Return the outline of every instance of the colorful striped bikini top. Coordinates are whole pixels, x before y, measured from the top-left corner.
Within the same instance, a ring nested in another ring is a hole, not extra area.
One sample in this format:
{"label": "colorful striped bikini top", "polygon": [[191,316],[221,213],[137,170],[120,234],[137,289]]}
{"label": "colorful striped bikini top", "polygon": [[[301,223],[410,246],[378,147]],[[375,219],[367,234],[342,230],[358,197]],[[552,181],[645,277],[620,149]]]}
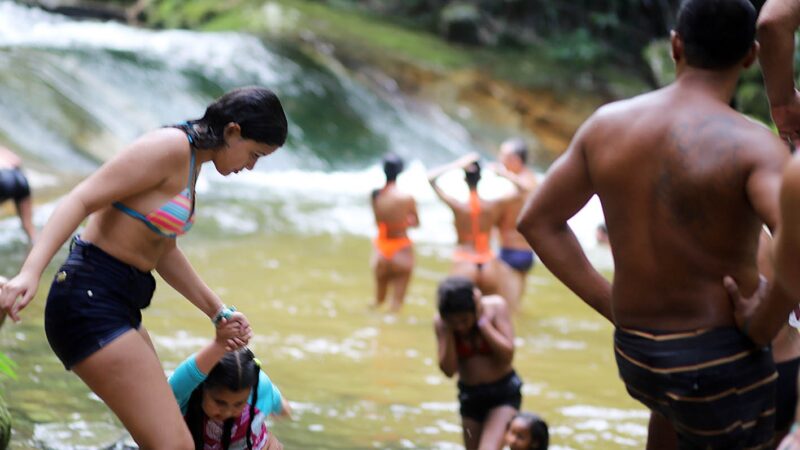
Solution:
{"label": "colorful striped bikini top", "polygon": [[187,134],[191,147],[191,157],[189,177],[186,188],[162,206],[146,215],[146,216],[126,206],[120,202],[114,202],[113,206],[122,212],[142,221],[150,229],[161,236],[169,238],[175,238],[184,234],[190,230],[194,222],[194,200],[193,189],[195,182],[195,152],[191,135]]}

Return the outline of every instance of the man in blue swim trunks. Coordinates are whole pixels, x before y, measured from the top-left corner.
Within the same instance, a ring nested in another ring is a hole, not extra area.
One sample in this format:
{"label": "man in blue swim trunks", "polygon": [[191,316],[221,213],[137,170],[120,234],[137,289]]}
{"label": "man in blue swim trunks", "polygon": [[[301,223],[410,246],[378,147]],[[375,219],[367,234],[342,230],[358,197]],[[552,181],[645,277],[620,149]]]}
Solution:
{"label": "man in blue swim trunks", "polygon": [[[668,421],[677,432],[679,449],[771,449],[775,423],[775,367],[768,344],[772,336],[765,332],[758,340],[738,328],[734,308],[721,280],[731,274],[748,297],[759,287],[757,252],[762,226],[777,227],[781,174],[789,158],[784,143],[767,128],[751,121],[729,106],[741,71],[755,62],[759,46],[755,40],[756,10],[748,0],[683,0],[670,41],[676,68],[676,80],[662,89],[603,106],[580,127],[564,155],[552,165],[545,179],[524,208],[518,227],[547,268],[585,302],[614,324],[614,350],[619,373],[629,394]],[[596,193],[604,210],[615,267],[613,285],[592,267],[567,222]]]}
{"label": "man in blue swim trunks", "polygon": [[503,261],[500,293],[508,301],[512,311],[518,309],[525,290],[526,278],[527,274],[533,266],[535,261],[535,256],[526,240],[516,229],[517,218],[526,199],[532,194],[538,183],[535,173],[527,167],[528,147],[524,140],[520,138],[513,138],[505,141],[501,144],[498,156],[501,164],[491,166],[497,173],[513,183],[517,192],[502,201],[502,215],[498,225],[501,247],[499,258]]}

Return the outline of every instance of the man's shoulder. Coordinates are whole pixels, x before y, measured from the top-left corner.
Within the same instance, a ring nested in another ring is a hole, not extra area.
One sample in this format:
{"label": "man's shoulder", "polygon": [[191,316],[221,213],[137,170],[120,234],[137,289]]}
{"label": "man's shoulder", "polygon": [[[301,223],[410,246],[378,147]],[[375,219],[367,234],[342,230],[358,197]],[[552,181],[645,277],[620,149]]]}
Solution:
{"label": "man's shoulder", "polygon": [[731,131],[736,138],[743,144],[742,147],[750,150],[753,155],[766,158],[779,157],[780,160],[785,160],[789,153],[788,145],[783,141],[771,130],[765,125],[761,123],[742,115],[738,115],[738,121]]}
{"label": "man's shoulder", "polygon": [[734,113],[738,121],[736,125],[735,129],[743,134],[742,138],[749,138],[761,140],[766,140],[775,142],[779,142],[780,140],[776,134],[766,125],[756,120],[742,114]]}
{"label": "man's shoulder", "polygon": [[628,127],[631,123],[649,113],[658,109],[659,99],[658,91],[647,93],[625,99],[617,100],[600,106],[586,121],[583,126],[589,130],[598,129],[608,130],[613,129],[619,126]]}
{"label": "man's shoulder", "polygon": [[595,115],[600,116],[606,116],[623,115],[633,113],[645,108],[653,107],[659,102],[659,98],[663,97],[664,93],[659,90],[640,94],[632,97],[616,100],[605,104],[601,106],[596,110]]}

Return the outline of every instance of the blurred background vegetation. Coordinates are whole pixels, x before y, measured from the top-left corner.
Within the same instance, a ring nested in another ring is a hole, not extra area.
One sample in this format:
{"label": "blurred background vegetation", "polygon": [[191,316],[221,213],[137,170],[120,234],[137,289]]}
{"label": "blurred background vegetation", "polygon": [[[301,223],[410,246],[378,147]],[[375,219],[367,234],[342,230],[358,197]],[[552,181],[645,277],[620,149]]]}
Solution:
{"label": "blurred background vegetation", "polygon": [[[230,30],[242,29],[264,34],[263,24],[252,23],[252,12],[270,5],[297,9],[303,16],[296,32],[306,39],[312,35],[369,58],[401,58],[445,69],[477,68],[500,80],[506,80],[522,87],[548,88],[556,92],[594,96],[601,102],[628,96],[662,85],[672,77],[667,42],[681,0],[287,0],[92,0],[26,0],[31,3],[61,12],[88,12],[99,17],[113,17],[151,27]],[[745,73],[736,97],[737,106],[741,111],[768,123],[769,114],[760,71],[755,67]],[[752,0],[757,9],[763,5],[763,0]]]}

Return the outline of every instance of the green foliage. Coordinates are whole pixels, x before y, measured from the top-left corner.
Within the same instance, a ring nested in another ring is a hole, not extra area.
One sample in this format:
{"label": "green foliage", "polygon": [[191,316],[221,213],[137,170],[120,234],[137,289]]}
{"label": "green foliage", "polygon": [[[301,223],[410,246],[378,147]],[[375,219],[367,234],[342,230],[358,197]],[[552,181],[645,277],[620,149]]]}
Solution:
{"label": "green foliage", "polygon": [[671,55],[670,43],[666,38],[651,42],[643,51],[643,57],[649,66],[653,74],[655,80],[658,87],[667,85],[673,81],[675,76],[675,67]]}
{"label": "green foliage", "polygon": [[620,18],[616,14],[608,12],[594,12],[589,15],[590,23],[599,29],[611,30],[620,27]]}
{"label": "green foliage", "polygon": [[0,352],[0,374],[1,374],[15,380],[17,379],[16,369],[18,365],[13,360],[4,353]]}
{"label": "green foliage", "polygon": [[735,103],[738,110],[765,123],[770,123],[771,119],[768,100],[764,86],[763,78],[760,69],[755,65],[742,72],[735,95]]}
{"label": "green foliage", "polygon": [[[622,69],[609,63],[609,51],[605,43],[595,41],[587,31],[567,32],[554,38],[531,45],[525,41],[533,31],[530,27],[505,29],[498,37],[511,45],[469,47],[448,43],[435,33],[439,17],[431,14],[432,9],[440,10],[446,1],[439,0],[236,0],[236,8],[213,5],[207,0],[152,0],[146,14],[150,26],[188,26],[189,21],[184,15],[184,11],[194,10],[193,18],[204,18],[196,11],[218,8],[219,14],[206,17],[205,21],[191,28],[209,31],[235,30],[247,31],[269,37],[274,42],[283,39],[306,39],[315,36],[334,45],[342,55],[358,55],[362,60],[376,62],[383,58],[405,60],[433,70],[479,70],[521,86],[574,91],[577,87],[582,91],[591,90],[592,94],[607,95],[610,89],[628,96],[645,88],[641,80],[629,74],[631,69]],[[526,7],[528,0],[504,0],[494,10],[509,12],[509,8]],[[281,12],[270,17],[264,13],[269,8]],[[600,74],[596,78],[588,73]]]}
{"label": "green foliage", "polygon": [[552,57],[561,62],[570,64],[576,67],[583,69],[590,67],[602,58],[608,55],[603,43],[593,38],[588,30],[582,28],[574,31],[565,33],[555,40],[553,44],[548,48],[548,52]]}
{"label": "green foliage", "polygon": [[136,0],[95,0],[97,3],[114,5],[117,6],[131,6],[136,3]]}
{"label": "green foliage", "polygon": [[213,19],[237,6],[241,2],[221,2],[217,0],[194,0],[190,1],[178,0],[154,1],[155,7],[149,20],[152,24],[166,28],[199,28]]}
{"label": "green foliage", "polygon": [[466,2],[454,2],[442,10],[442,18],[446,20],[456,21],[465,20],[472,20],[478,16],[479,16],[479,11],[477,7]]}

